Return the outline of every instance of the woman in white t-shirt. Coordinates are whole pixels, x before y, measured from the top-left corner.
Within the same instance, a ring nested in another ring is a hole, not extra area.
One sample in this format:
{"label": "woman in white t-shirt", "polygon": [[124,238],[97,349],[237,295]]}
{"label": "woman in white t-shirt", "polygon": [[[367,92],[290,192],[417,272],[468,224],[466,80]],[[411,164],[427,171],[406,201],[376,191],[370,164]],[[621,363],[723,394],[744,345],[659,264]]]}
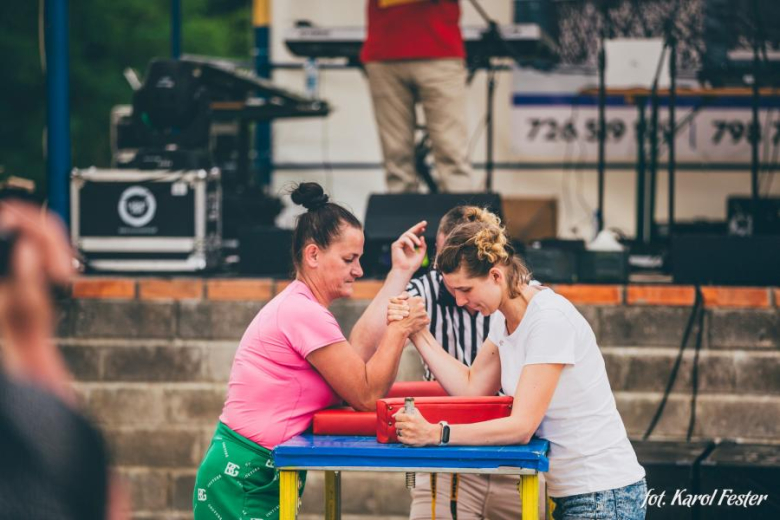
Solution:
{"label": "woman in white t-shirt", "polygon": [[[528,284],[532,276],[509,244],[498,216],[473,206],[466,211],[469,222],[453,230],[437,257],[437,267],[443,274],[445,284],[459,305],[486,315],[495,314],[488,337],[471,367],[465,366],[444,351],[426,328],[411,338],[427,365],[450,395],[495,395],[499,389],[515,397],[511,417],[477,423],[452,425],[430,424],[419,414],[396,414],[399,439],[406,444],[417,446],[441,444],[443,439],[455,445],[484,445],[525,444],[535,435],[550,442],[550,468],[546,476],[548,493],[555,503],[554,519],[584,518],[641,519],[645,517],[645,471],[639,464],[616,406],[607,377],[604,361],[590,325],[570,302],[548,288]],[[394,299],[388,309],[388,320],[403,319],[407,312],[404,298]]]}

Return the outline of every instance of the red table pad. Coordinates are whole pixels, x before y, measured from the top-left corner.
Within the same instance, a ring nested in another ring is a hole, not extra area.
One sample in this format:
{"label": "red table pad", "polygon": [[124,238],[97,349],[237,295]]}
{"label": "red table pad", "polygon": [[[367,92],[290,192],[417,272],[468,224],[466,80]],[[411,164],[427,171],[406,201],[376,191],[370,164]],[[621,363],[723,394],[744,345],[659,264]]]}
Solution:
{"label": "red table pad", "polygon": [[[499,397],[495,396],[487,397],[451,397],[425,397],[415,398],[415,406],[428,422],[435,423],[446,420],[449,424],[466,424],[506,417],[510,415],[512,406],[513,398],[508,396]],[[376,432],[378,443],[397,443],[394,414],[404,407],[404,398],[388,398],[377,401],[377,411]]]}
{"label": "red table pad", "polygon": [[437,381],[406,381],[404,382],[397,382],[393,384],[384,399],[392,398],[419,397],[444,397],[449,395]]}
{"label": "red table pad", "polygon": [[[313,417],[313,434],[318,435],[341,435],[372,436],[376,435],[376,428],[377,420],[375,412],[359,412],[350,407],[339,407],[325,410],[315,413]],[[446,392],[437,381],[409,381],[394,383],[387,394],[387,398],[398,398],[413,397],[418,398],[434,396],[447,396]]]}
{"label": "red table pad", "polygon": [[372,436],[376,434],[376,412],[359,412],[350,407],[343,407],[323,410],[315,413],[313,417],[312,429],[315,435],[341,435]]}

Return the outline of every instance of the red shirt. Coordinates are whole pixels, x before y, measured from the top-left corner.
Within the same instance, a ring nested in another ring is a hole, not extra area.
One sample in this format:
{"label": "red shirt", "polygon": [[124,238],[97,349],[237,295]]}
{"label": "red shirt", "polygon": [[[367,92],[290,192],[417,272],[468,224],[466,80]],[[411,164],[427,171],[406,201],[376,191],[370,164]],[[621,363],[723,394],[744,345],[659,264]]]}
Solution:
{"label": "red shirt", "polygon": [[460,10],[458,0],[419,0],[386,7],[379,7],[380,2],[388,0],[367,0],[367,14],[368,22],[367,37],[361,52],[362,62],[416,59],[465,58],[465,50],[459,26]]}

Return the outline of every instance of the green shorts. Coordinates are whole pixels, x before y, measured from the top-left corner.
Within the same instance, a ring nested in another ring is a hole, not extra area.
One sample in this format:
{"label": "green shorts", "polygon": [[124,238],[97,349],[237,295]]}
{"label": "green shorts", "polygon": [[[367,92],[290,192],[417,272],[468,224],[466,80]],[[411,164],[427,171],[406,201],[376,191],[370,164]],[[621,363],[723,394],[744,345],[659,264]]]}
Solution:
{"label": "green shorts", "polygon": [[[279,501],[280,497],[278,472],[274,466],[271,452],[255,443],[236,433],[220,422],[217,427],[209,448],[198,470],[193,495],[194,520],[275,520],[279,518]],[[306,474],[301,470],[299,482],[299,497],[302,493]]]}

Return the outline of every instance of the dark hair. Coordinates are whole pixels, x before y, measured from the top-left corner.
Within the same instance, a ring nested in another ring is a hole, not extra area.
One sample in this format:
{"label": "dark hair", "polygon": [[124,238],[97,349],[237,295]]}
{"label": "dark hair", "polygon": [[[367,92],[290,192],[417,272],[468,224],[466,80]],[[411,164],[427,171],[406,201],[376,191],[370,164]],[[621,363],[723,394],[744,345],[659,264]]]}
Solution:
{"label": "dark hair", "polygon": [[305,182],[297,185],[291,192],[291,199],[295,204],[304,206],[308,211],[298,217],[292,240],[292,253],[293,263],[296,271],[301,268],[303,251],[304,247],[311,242],[323,249],[327,249],[332,242],[340,236],[342,226],[346,225],[362,230],[362,226],[358,220],[351,212],[339,205],[331,202],[320,185],[312,182]]}
{"label": "dark hair", "polygon": [[466,222],[458,226],[448,234],[442,249],[437,255],[436,263],[438,270],[444,274],[455,272],[462,266],[466,269],[466,273],[472,277],[485,277],[491,268],[497,265],[508,266],[508,287],[510,298],[518,297],[520,285],[530,283],[531,273],[515,252],[508,240],[504,229],[498,216],[488,210],[473,206],[467,206],[463,208],[462,220]]}
{"label": "dark hair", "polygon": [[464,211],[470,206],[460,205],[449,210],[440,220],[437,234],[441,234],[445,236],[449,235],[456,227],[464,222]]}

